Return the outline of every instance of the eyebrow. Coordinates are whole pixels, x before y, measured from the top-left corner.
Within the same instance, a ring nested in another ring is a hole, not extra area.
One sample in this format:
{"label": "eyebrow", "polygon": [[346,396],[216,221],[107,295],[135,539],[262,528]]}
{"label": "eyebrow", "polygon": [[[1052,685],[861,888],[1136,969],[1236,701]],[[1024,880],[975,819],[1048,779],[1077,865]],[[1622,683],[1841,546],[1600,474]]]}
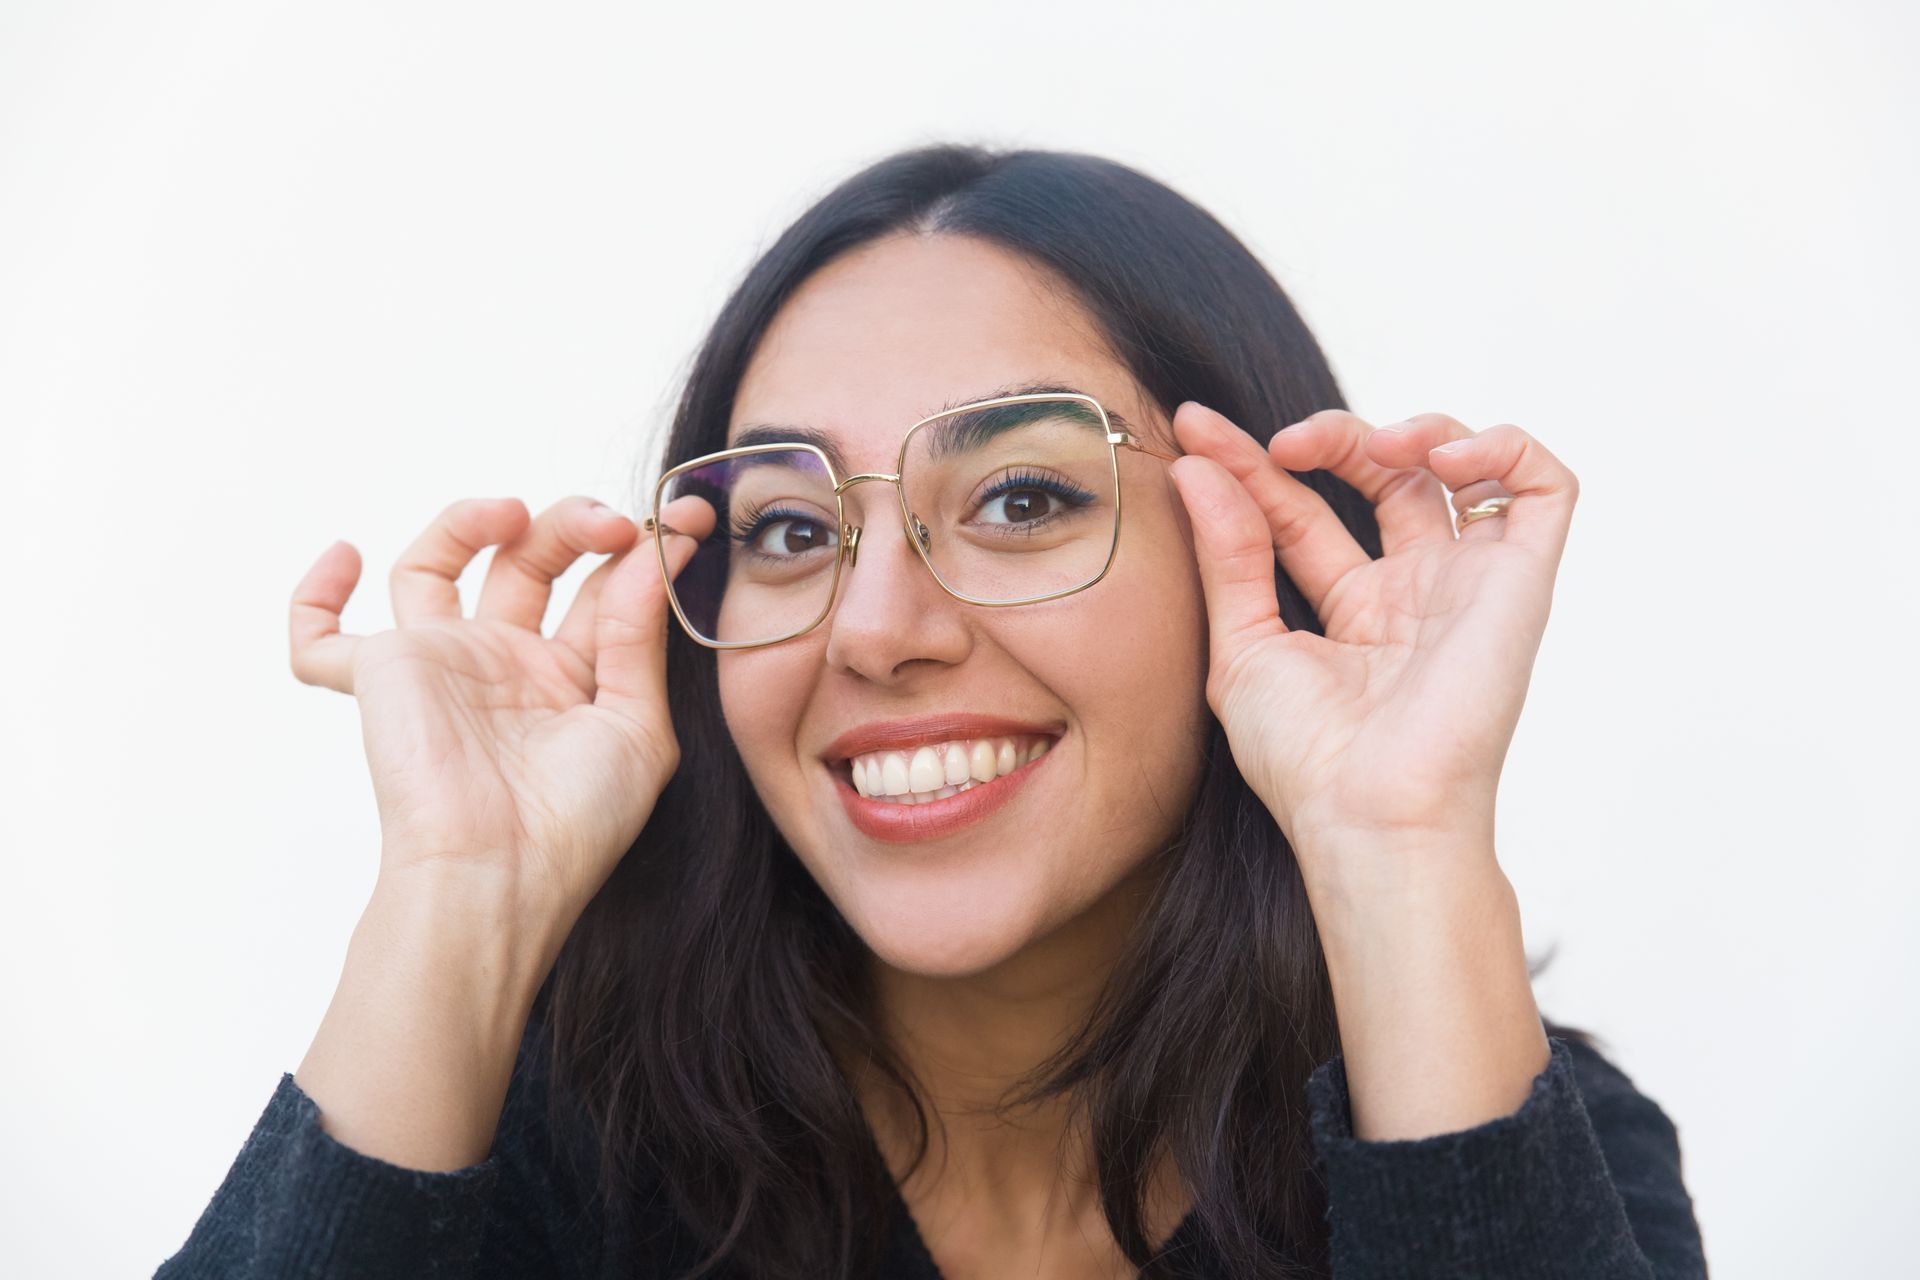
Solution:
{"label": "eyebrow", "polygon": [[[743,427],[735,438],[723,447],[734,448],[765,444],[800,443],[814,445],[825,454],[836,471],[846,473],[850,471],[832,433],[811,427],[756,422]],[[1007,386],[979,395],[954,399],[916,421],[936,416],[975,402],[1019,395],[1060,395],[1091,396],[1088,392],[1069,386],[1045,382],[1025,382]],[[1017,423],[1017,419],[974,424],[962,447],[974,447],[988,437]],[[1131,432],[1132,426],[1123,416],[1101,403],[1114,430]],[[1016,411],[1021,406],[1005,406]]]}

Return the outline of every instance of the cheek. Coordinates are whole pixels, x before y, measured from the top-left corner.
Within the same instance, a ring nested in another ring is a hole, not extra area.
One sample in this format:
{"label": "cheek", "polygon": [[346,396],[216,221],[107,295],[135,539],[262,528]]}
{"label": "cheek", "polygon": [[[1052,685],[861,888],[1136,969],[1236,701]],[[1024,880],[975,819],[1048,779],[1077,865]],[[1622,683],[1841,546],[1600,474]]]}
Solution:
{"label": "cheek", "polygon": [[1115,590],[1097,601],[1098,616],[1088,620],[1101,638],[1098,650],[1113,683],[1124,684],[1137,699],[1139,713],[1163,727],[1192,724],[1205,719],[1204,690],[1208,648],[1204,595],[1194,554],[1173,511],[1156,509],[1151,517],[1129,524],[1114,565]]}
{"label": "cheek", "polygon": [[1203,599],[1196,567],[1171,522],[1141,522],[1140,536],[1124,546],[1108,577],[1052,614],[1036,611],[1030,624],[1004,632],[1008,654],[1059,701],[1075,731],[1074,778],[1084,830],[1060,833],[1074,853],[1051,870],[1052,886],[1066,894],[1103,886],[1170,839],[1197,790],[1211,717],[1205,698],[1207,648]]}
{"label": "cheek", "polygon": [[718,687],[723,717],[750,777],[764,790],[778,778],[783,767],[791,768],[798,725],[819,659],[810,653],[791,651],[775,646],[762,650],[722,651],[717,655]]}
{"label": "cheek", "polygon": [[1192,556],[1170,518],[1140,532],[1114,563],[1118,572],[1128,551],[1134,553],[1129,572],[1089,612],[1087,623],[1099,660],[1086,665],[1099,674],[1082,693],[1092,767],[1108,769],[1127,784],[1107,801],[1133,821],[1160,829],[1168,818],[1182,818],[1198,786],[1212,716],[1205,697],[1208,648],[1203,592]]}

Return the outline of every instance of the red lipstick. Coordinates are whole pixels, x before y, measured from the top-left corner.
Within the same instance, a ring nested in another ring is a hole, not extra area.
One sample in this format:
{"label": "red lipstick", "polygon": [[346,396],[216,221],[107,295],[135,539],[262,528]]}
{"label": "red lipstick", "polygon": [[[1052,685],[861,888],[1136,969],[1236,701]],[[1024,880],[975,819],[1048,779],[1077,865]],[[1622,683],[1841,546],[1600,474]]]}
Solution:
{"label": "red lipstick", "polygon": [[910,750],[919,746],[966,739],[1044,735],[1057,738],[1063,734],[1065,726],[1058,722],[1038,722],[966,713],[950,713],[917,717],[875,721],[855,727],[834,740],[820,753],[822,758],[836,766],[859,754],[887,749]]}
{"label": "red lipstick", "polygon": [[834,786],[853,826],[871,838],[891,844],[931,840],[950,835],[989,816],[1007,803],[1032,776],[1058,753],[1051,747],[1044,755],[992,780],[946,798],[909,805],[861,796],[841,772],[832,770]]}

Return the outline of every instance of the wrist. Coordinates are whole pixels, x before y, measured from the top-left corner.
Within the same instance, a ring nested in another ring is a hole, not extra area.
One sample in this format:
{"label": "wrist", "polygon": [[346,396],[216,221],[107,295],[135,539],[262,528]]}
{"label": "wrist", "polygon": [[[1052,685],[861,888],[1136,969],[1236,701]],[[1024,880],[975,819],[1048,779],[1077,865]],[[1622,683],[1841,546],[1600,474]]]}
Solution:
{"label": "wrist", "polygon": [[1517,898],[1496,856],[1491,831],[1436,829],[1423,831],[1397,830],[1322,832],[1294,846],[1305,887],[1323,937],[1362,934],[1381,929],[1394,930],[1411,921],[1486,910],[1489,904],[1511,904],[1517,916]]}
{"label": "wrist", "polygon": [[1368,1140],[1407,1139],[1463,1130],[1516,1109],[1547,1060],[1547,1046],[1525,956],[1518,900],[1509,880],[1489,855],[1469,871],[1430,875],[1410,859],[1406,873],[1362,882],[1351,878],[1313,902],[1345,1057],[1354,1135]]}
{"label": "wrist", "polygon": [[574,918],[533,898],[505,878],[423,864],[382,870],[354,935],[354,945],[374,949],[436,987],[456,987],[484,1004],[496,1004],[503,1020],[523,1019],[571,928]]}
{"label": "wrist", "polygon": [[339,984],[295,1078],[321,1107],[323,1129],[348,1147],[407,1168],[442,1171],[477,1165],[488,1154],[547,958],[516,923],[511,901],[489,901],[459,885],[427,893],[423,878],[383,874],[352,934]]}

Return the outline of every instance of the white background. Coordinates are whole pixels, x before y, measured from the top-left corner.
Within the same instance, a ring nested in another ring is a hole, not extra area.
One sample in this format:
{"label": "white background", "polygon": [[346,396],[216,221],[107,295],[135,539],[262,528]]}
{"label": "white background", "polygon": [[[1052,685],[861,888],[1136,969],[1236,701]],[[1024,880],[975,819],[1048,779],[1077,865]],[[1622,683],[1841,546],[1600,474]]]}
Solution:
{"label": "white background", "polygon": [[729,285],[786,221],[841,177],[896,147],[943,139],[1093,151],[1136,165],[1212,209],[1268,262],[1322,339],[1357,411],[1379,422],[1429,410],[1529,427],[1574,466],[1584,487],[1533,689],[1502,787],[1501,858],[1520,891],[1530,949],[1560,953],[1536,988],[1549,1015],[1602,1032],[1621,1066],[1677,1120],[1711,1265],[1722,1276],[1888,1275],[1911,1249],[1916,869],[1916,350],[1914,10],[1892,3],[1540,5],[720,5],[697,17],[632,6],[85,4],[0,2],[0,1019],[0,1270],[39,1277],[145,1275],[184,1240],[283,1071],[295,1068],[324,1010],[377,863],[377,829],[352,700],[296,683],[286,667],[286,600],[309,563],[338,536],[366,557],[347,630],[390,626],[385,571],[426,520],[458,496],[594,494],[631,510],[687,359]]}

